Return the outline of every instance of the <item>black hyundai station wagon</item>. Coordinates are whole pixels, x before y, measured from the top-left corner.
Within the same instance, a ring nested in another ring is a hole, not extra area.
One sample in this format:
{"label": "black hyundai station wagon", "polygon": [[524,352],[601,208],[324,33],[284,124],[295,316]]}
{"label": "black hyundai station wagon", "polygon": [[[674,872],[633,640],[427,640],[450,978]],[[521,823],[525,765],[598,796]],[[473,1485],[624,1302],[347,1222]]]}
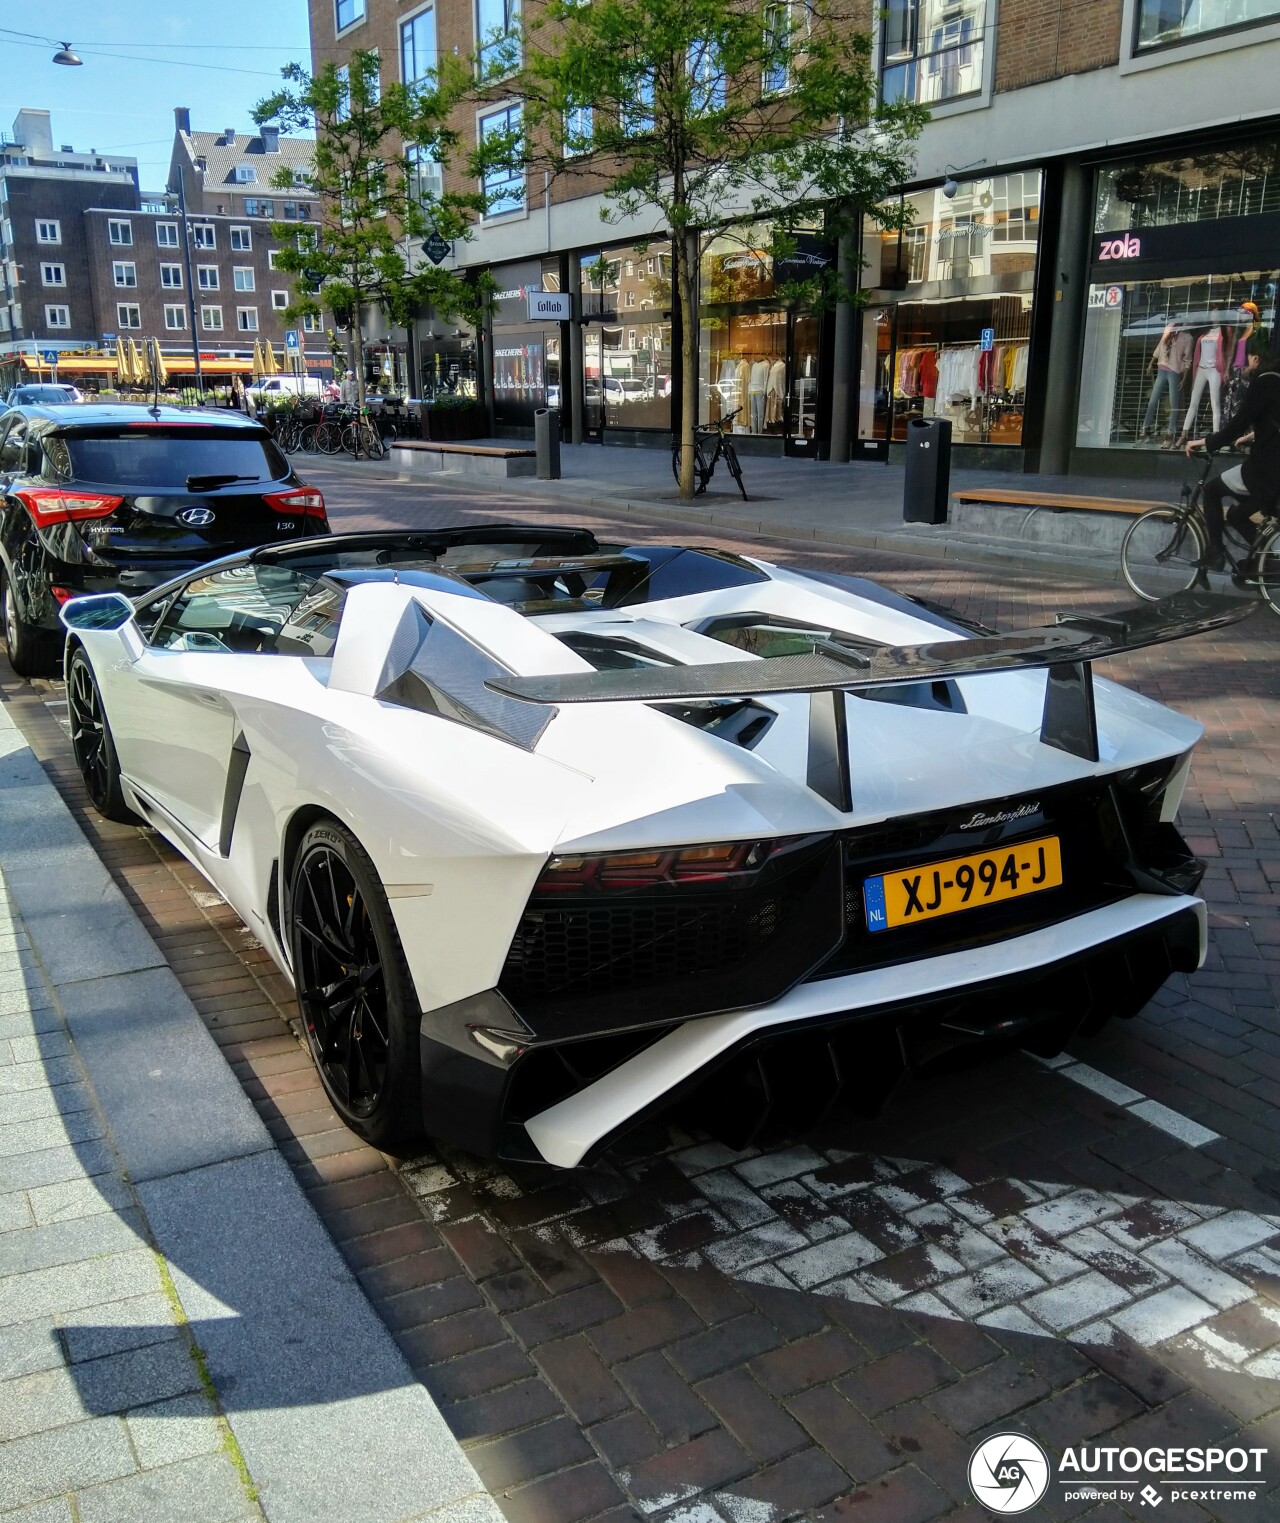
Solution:
{"label": "black hyundai station wagon", "polygon": [[42,675],[56,670],[64,641],[57,609],[74,595],[115,590],[136,594],[217,557],[271,542],[329,532],[323,495],[297,478],[289,462],[262,425],[239,415],[169,407],[82,404],[21,406],[0,415],[0,608],[10,664],[20,676]]}

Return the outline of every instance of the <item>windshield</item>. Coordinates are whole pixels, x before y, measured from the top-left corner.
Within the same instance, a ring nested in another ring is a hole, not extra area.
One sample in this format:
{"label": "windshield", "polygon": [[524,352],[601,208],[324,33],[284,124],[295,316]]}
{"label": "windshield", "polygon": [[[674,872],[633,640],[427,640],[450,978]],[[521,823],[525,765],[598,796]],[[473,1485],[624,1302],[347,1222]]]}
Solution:
{"label": "windshield", "polygon": [[47,385],[43,386],[26,386],[16,389],[12,399],[14,403],[66,403],[72,400],[73,395],[69,388],[60,386]]}
{"label": "windshield", "polygon": [[188,478],[240,478],[236,485],[279,481],[288,478],[291,467],[272,440],[252,434],[187,428],[166,429],[162,427],[100,434],[78,432],[62,436],[69,454],[72,479],[130,489],[161,488],[184,489]]}

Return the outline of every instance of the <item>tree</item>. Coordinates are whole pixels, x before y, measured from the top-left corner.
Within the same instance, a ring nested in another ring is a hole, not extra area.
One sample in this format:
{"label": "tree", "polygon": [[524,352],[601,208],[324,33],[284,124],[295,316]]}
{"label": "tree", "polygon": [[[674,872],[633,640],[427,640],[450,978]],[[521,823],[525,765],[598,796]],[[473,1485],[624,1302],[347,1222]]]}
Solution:
{"label": "tree", "polygon": [[[681,337],[680,492],[692,497],[697,398],[698,271],[701,242],[743,229],[743,241],[762,261],[795,253],[797,232],[820,225],[836,236],[865,211],[885,226],[899,226],[908,214],[889,196],[910,176],[912,143],[927,114],[912,104],[877,106],[871,40],[834,0],[612,0],[551,0],[519,38],[496,39],[482,53],[481,83],[523,99],[520,126],[485,136],[471,156],[472,171],[482,178],[541,168],[553,175],[585,175],[603,196],[606,222],[652,216],[652,237],[671,238],[671,311]],[[848,298],[831,270],[784,288],[783,297],[813,303]],[[760,224],[768,225],[767,246],[760,243]]]}
{"label": "tree", "polygon": [[[393,322],[406,324],[425,301],[447,316],[478,317],[485,300],[484,284],[435,265],[412,250],[415,241],[434,231],[447,241],[468,238],[471,217],[484,208],[481,196],[445,191],[443,169],[460,144],[448,114],[473,84],[471,73],[451,57],[415,85],[380,85],[378,54],[356,50],[345,66],[326,65],[313,76],[294,63],[282,71],[286,86],[257,105],[255,121],[315,134],[314,165],[304,185],[319,201],[318,221],[274,224],[273,233],[280,245],[274,265],[295,276],[294,297],[285,314],[294,319],[328,310],[339,326],[350,326],[359,405],[365,404],[361,309],[376,303]],[[291,168],[282,168],[272,181],[277,188],[300,193]]]}

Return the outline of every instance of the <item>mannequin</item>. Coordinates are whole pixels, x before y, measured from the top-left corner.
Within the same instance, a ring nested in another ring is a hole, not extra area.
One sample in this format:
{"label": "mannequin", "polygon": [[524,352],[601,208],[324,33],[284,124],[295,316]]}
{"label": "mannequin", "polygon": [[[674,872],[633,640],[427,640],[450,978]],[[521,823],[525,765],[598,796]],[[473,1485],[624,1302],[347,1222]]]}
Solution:
{"label": "mannequin", "polygon": [[765,420],[767,426],[783,423],[785,397],[785,361],[778,357],[771,365],[768,378]]}
{"label": "mannequin", "polygon": [[749,378],[748,391],[751,432],[755,434],[763,433],[765,424],[766,399],[770,372],[770,362],[764,358],[759,358],[752,364]]}
{"label": "mannequin", "polygon": [[1154,435],[1161,394],[1167,389],[1169,395],[1168,440],[1165,448],[1172,448],[1177,433],[1182,378],[1191,361],[1193,345],[1190,337],[1175,320],[1166,326],[1152,353],[1148,367],[1155,375],[1139,437],[1140,442]]}
{"label": "mannequin", "polygon": [[1192,366],[1193,377],[1190,403],[1183,422],[1179,445],[1192,433],[1203,392],[1208,387],[1215,433],[1221,428],[1223,382],[1227,365],[1227,351],[1231,341],[1230,330],[1222,328],[1219,314],[1213,312],[1211,325],[1196,341]]}

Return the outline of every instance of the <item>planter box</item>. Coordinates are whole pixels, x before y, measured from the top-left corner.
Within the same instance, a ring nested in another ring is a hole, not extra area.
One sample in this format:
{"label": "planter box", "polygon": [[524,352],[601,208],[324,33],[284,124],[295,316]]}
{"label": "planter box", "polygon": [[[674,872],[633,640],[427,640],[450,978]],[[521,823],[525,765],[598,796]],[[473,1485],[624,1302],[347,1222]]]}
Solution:
{"label": "planter box", "polygon": [[422,408],[423,437],[431,441],[446,442],[482,438],[488,433],[488,420],[486,410],[479,405],[460,408],[454,407],[437,408],[433,405]]}

